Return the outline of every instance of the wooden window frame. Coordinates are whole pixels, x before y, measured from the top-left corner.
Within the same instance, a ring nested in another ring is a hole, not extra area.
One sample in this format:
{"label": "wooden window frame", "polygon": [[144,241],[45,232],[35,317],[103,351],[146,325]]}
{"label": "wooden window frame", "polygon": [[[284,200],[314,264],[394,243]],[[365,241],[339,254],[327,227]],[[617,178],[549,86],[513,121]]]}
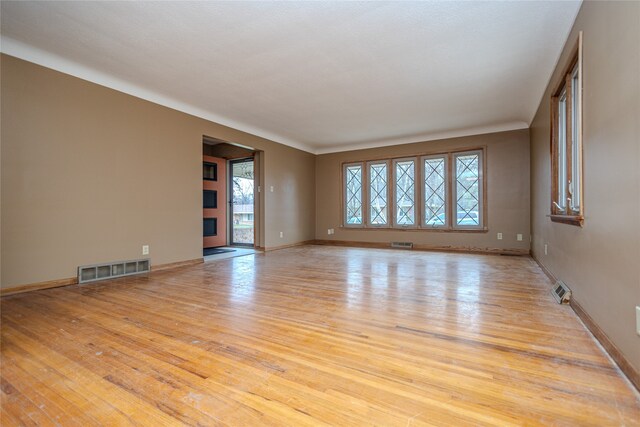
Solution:
{"label": "wooden window frame", "polygon": [[[584,222],[584,181],[582,152],[583,140],[582,130],[583,126],[583,100],[582,37],[582,32],[580,32],[575,46],[572,50],[569,61],[563,70],[561,76],[552,93],[551,100],[551,142],[550,146],[551,168],[551,184],[550,217],[551,221],[578,226],[582,226]],[[559,101],[564,92],[566,93],[565,124],[565,172],[564,183],[565,191],[563,197],[564,207],[563,211],[558,195],[560,178],[559,173],[560,168],[558,151],[560,142],[559,133],[560,128],[559,111]],[[571,190],[571,194],[577,191],[579,203],[577,209],[573,209],[569,196]],[[574,168],[579,168],[578,175],[580,179],[577,188],[571,188]],[[572,79],[577,68],[579,93],[574,94]],[[575,115],[578,124],[574,126],[574,96],[578,96],[578,109]],[[577,150],[577,160],[574,164],[574,150]]]}
{"label": "wooden window frame", "polygon": [[[392,169],[391,174],[392,178],[390,182],[393,184],[392,191],[391,207],[392,209],[392,224],[394,229],[414,229],[418,228],[421,222],[420,213],[421,209],[420,208],[417,184],[419,181],[420,176],[418,164],[418,157],[406,157],[396,158],[391,160]],[[413,161],[414,167],[413,201],[414,205],[413,207],[414,213],[413,224],[397,224],[396,199],[397,184],[396,181],[396,167],[397,163],[405,162],[407,161]]]}
{"label": "wooden window frame", "polygon": [[[342,177],[341,182],[341,216],[342,220],[341,228],[364,230],[381,230],[447,232],[480,233],[488,233],[487,172],[487,151],[486,146],[473,146],[463,148],[394,157],[371,158],[360,161],[346,161],[341,164]],[[454,167],[455,155],[464,153],[480,152],[480,198],[482,205],[478,211],[480,216],[481,225],[472,227],[462,226],[454,227],[453,211],[457,212],[453,203],[454,186],[456,176]],[[433,227],[424,224],[424,158],[446,157],[446,209],[448,213],[448,223],[446,227],[442,226]],[[415,225],[396,225],[395,198],[395,162],[403,160],[414,160],[415,170],[414,196],[415,204]],[[387,162],[388,212],[388,225],[370,225],[369,164]],[[363,204],[363,224],[346,224],[346,166],[362,165],[363,177],[363,192],[362,196]]]}
{"label": "wooden window frame", "polygon": [[[461,230],[476,230],[484,228],[485,205],[486,203],[484,195],[485,191],[484,184],[484,158],[485,158],[483,150],[471,150],[453,153],[451,153],[450,160],[451,165],[450,169],[452,174],[449,180],[451,187],[451,200],[450,204],[452,211],[450,219],[452,229]],[[458,211],[457,206],[457,178],[456,159],[460,156],[478,154],[478,181],[478,203],[483,204],[477,208],[479,225],[457,225],[457,218]]]}
{"label": "wooden window frame", "polygon": [[[365,162],[351,162],[343,164],[342,169],[342,226],[346,228],[363,228],[365,225],[367,216],[365,211],[368,204],[365,198],[366,194],[365,184],[366,164]],[[359,224],[349,224],[348,221],[346,208],[347,206],[347,200],[346,195],[347,191],[346,182],[347,176],[346,172],[347,168],[353,166],[361,166],[361,189],[360,189],[362,208],[361,206],[362,218],[362,222]]]}
{"label": "wooden window frame", "polygon": [[[391,172],[391,160],[374,160],[365,162],[366,168],[366,176],[365,180],[366,184],[366,201],[365,208],[367,213],[365,217],[366,219],[365,223],[367,227],[379,229],[385,229],[392,228],[392,214],[393,216],[392,208],[393,204],[392,199],[393,195],[392,191]],[[372,198],[371,196],[370,167],[376,165],[380,165],[385,163],[386,167],[386,180],[387,189],[386,193],[387,201],[387,224],[371,224],[371,202]]]}
{"label": "wooden window frame", "polygon": [[[420,157],[421,179],[421,189],[422,201],[421,208],[422,216],[420,225],[426,229],[443,230],[451,229],[451,180],[450,153],[442,153],[440,154],[425,155]],[[434,159],[444,159],[445,199],[445,215],[446,219],[445,224],[439,225],[435,224],[431,225],[426,224],[427,219],[426,214],[426,209],[425,205],[426,201],[426,190],[425,186],[426,174],[425,161]]]}

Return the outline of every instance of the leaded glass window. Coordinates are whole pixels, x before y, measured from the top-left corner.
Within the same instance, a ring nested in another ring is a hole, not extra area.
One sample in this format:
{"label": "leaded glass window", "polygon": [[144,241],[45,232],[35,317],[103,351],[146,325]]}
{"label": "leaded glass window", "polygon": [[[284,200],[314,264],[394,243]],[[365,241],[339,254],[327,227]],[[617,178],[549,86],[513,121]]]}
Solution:
{"label": "leaded glass window", "polygon": [[369,224],[377,226],[388,225],[388,166],[385,161],[384,163],[375,163],[369,164],[368,175],[369,179]]}
{"label": "leaded glass window", "polygon": [[456,154],[454,158],[455,176],[455,202],[456,214],[454,220],[455,226],[462,227],[479,227],[481,224],[481,187],[480,183],[481,177],[480,152],[474,152],[470,153],[462,153]]}
{"label": "leaded glass window", "polygon": [[447,156],[436,156],[423,159],[424,195],[424,222],[426,226],[433,227],[442,227],[447,225],[446,207],[447,203],[446,164]]}
{"label": "leaded glass window", "polygon": [[345,217],[346,225],[363,225],[363,196],[362,198],[363,190],[363,173],[361,164],[345,165]]}
{"label": "leaded glass window", "polygon": [[411,159],[409,160],[399,160],[394,162],[395,170],[394,176],[395,178],[395,221],[396,225],[406,226],[415,225],[416,221],[415,208],[415,160]]}
{"label": "leaded glass window", "polygon": [[343,223],[344,227],[375,228],[406,228],[427,230],[435,228],[452,231],[463,231],[469,229],[486,229],[486,218],[484,170],[485,152],[483,148],[466,151],[449,151],[416,157],[376,160],[343,164]]}

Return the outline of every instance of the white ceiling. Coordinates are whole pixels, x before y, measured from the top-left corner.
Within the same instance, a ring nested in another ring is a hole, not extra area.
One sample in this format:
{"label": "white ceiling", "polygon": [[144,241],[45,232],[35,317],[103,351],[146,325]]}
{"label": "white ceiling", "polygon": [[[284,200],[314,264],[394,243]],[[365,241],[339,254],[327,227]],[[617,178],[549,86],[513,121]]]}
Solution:
{"label": "white ceiling", "polygon": [[422,2],[1,2],[2,51],[115,89],[295,147],[319,153],[528,127],[581,3],[576,1]]}

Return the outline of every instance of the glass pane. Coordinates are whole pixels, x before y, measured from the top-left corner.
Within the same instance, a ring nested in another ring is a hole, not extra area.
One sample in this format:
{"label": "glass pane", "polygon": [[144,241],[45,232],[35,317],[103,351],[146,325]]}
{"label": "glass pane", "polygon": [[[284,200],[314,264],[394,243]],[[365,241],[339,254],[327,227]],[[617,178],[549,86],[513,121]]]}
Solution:
{"label": "glass pane", "polygon": [[252,158],[248,160],[234,161],[231,162],[232,174],[232,230],[231,243],[236,244],[253,245],[254,241],[254,221],[253,217],[254,209],[254,162]]}
{"label": "glass pane", "polygon": [[456,219],[456,225],[461,226],[480,226],[480,191],[479,168],[479,154],[475,153],[456,156],[456,206],[457,210]]}
{"label": "glass pane", "polygon": [[572,78],[572,115],[571,119],[572,131],[571,133],[572,137],[572,177],[569,190],[571,199],[571,209],[575,211],[580,211],[580,181],[581,169],[580,154],[579,127],[580,125],[579,120],[580,98],[581,94],[578,76],[578,69],[576,66]]}
{"label": "glass pane", "polygon": [[203,162],[203,180],[216,181],[217,181],[217,164],[215,163]]}
{"label": "glass pane", "polygon": [[369,168],[370,186],[369,190],[370,198],[370,216],[369,220],[371,225],[386,225],[388,221],[387,218],[388,207],[387,206],[387,164],[372,164]]}
{"label": "glass pane", "polygon": [[564,210],[566,205],[566,113],[567,109],[566,102],[566,93],[563,92],[559,99],[558,112],[558,141],[557,154],[558,162],[557,166],[558,172],[558,184],[557,186],[558,192],[556,196],[558,205],[560,206],[560,209]]}
{"label": "glass pane", "polygon": [[443,226],[447,224],[446,211],[446,193],[445,158],[433,158],[424,160],[424,175],[425,179],[424,183],[425,217],[425,224],[431,226]]}
{"label": "glass pane", "polygon": [[345,167],[346,177],[346,189],[345,193],[346,209],[346,224],[362,224],[362,165],[354,165]]}
{"label": "glass pane", "polygon": [[395,186],[396,224],[401,225],[411,225],[415,224],[415,203],[414,199],[415,177],[415,163],[412,159],[405,161],[400,161],[395,164]]}

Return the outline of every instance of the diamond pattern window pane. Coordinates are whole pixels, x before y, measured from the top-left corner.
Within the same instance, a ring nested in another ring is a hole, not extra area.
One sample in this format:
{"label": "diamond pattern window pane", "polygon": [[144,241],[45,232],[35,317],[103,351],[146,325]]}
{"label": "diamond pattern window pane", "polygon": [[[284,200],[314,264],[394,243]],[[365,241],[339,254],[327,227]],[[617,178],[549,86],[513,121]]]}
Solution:
{"label": "diamond pattern window pane", "polygon": [[372,164],[369,168],[369,176],[370,186],[369,190],[370,200],[370,214],[369,221],[371,225],[386,225],[388,221],[387,180],[387,164]]}
{"label": "diamond pattern window pane", "polygon": [[429,226],[444,226],[447,224],[446,211],[446,196],[445,157],[440,158],[432,158],[424,160],[424,200],[425,224]]}
{"label": "diamond pattern window pane", "polygon": [[345,167],[346,177],[345,181],[346,183],[345,199],[346,215],[346,223],[351,225],[363,223],[362,206],[362,165],[354,165]]}
{"label": "diamond pattern window pane", "polygon": [[414,198],[415,178],[415,162],[411,160],[395,162],[395,194],[396,216],[396,223],[399,225],[411,225],[415,224],[415,202]]}
{"label": "diamond pattern window pane", "polygon": [[480,225],[480,219],[479,212],[480,208],[479,179],[479,154],[465,154],[456,157],[456,205],[457,209],[456,224],[463,226],[476,226]]}

